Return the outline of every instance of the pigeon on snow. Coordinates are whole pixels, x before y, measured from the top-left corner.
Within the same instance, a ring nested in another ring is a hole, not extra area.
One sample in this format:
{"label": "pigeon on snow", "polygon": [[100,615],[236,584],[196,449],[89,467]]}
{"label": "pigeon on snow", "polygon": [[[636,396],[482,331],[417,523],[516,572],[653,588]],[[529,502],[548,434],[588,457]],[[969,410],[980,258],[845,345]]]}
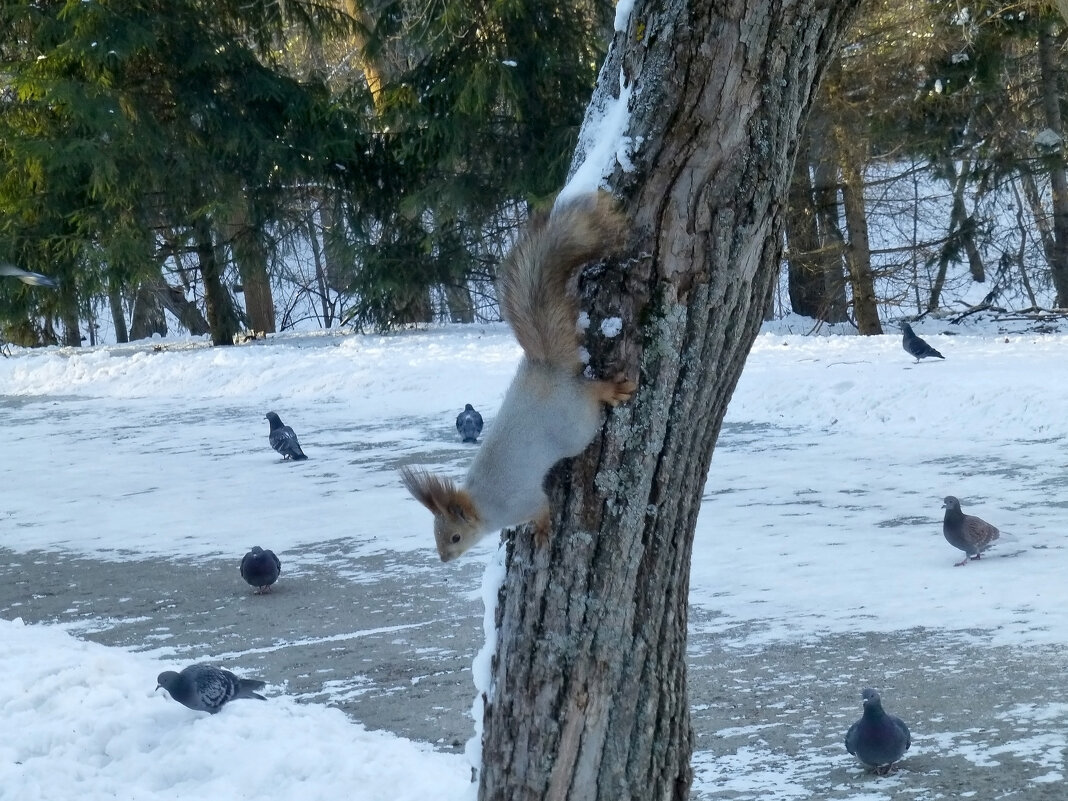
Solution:
{"label": "pigeon on snow", "polygon": [[924,340],[915,334],[909,323],[901,321],[900,326],[903,332],[903,336],[902,345],[904,350],[916,358],[917,362],[926,357],[933,357],[941,359],[945,358],[942,354],[931,346]]}
{"label": "pigeon on snow", "polygon": [[460,414],[456,417],[456,428],[464,443],[475,443],[483,428],[483,420],[481,415],[473,408],[472,404],[468,403]]}
{"label": "pigeon on snow", "polygon": [[884,775],[889,772],[892,765],[902,757],[911,744],[911,737],[907,725],[899,718],[884,711],[879,693],[875,689],[867,688],[862,691],[863,707],[863,716],[849,727],[844,741],[848,752],[856,757],[866,767]]}
{"label": "pigeon on snow", "polygon": [[7,263],[0,263],[0,275],[18,278],[24,283],[29,285],[53,288],[58,287],[58,282],[50,277],[37,273],[24,270]]}
{"label": "pigeon on snow", "polygon": [[180,672],[166,671],[158,675],[156,689],[165,688],[174,700],[193,710],[216,713],[230,700],[242,698],[266,699],[254,691],[263,689],[265,682],[259,680],[241,679],[229,671],[206,664],[193,664]]}
{"label": "pigeon on snow", "polygon": [[278,415],[273,412],[268,412],[264,417],[270,421],[269,441],[273,449],[283,456],[283,460],[289,459],[296,460],[303,460],[308,458],[302,450],[296,435],[292,428],[283,424]]}
{"label": "pigeon on snow", "polygon": [[240,572],[243,579],[251,586],[256,588],[255,593],[259,594],[271,591],[271,585],[279,578],[281,563],[277,556],[270,550],[265,550],[258,546],[254,546],[243,558],[240,564]]}
{"label": "pigeon on snow", "polygon": [[965,553],[964,559],[954,565],[959,566],[967,565],[969,558],[977,561],[983,552],[999,537],[999,529],[976,516],[963,514],[958,498],[951,496],[946,496],[942,507],[946,510],[943,523],[943,534],[948,542]]}

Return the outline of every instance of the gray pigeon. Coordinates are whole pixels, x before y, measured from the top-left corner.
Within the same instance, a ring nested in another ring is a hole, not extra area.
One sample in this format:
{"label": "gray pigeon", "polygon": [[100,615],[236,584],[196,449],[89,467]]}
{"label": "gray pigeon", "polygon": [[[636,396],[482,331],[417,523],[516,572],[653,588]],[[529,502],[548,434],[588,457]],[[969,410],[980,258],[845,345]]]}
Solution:
{"label": "gray pigeon", "polygon": [[931,346],[924,340],[915,334],[909,323],[901,321],[900,326],[903,332],[903,338],[902,343],[903,349],[911,355],[915,357],[917,362],[924,358],[933,357],[940,359],[945,358],[942,354]]}
{"label": "gray pigeon", "polygon": [[863,713],[861,718],[849,727],[844,741],[848,752],[856,757],[866,767],[884,775],[889,772],[894,762],[900,759],[911,744],[910,730],[901,719],[884,711],[879,693],[875,689],[867,688],[862,691]]}
{"label": "gray pigeon", "polygon": [[269,411],[264,417],[269,420],[270,426],[269,441],[273,449],[283,456],[283,460],[290,459],[295,460],[304,460],[308,458],[302,450],[295,433],[291,427],[284,425],[277,414]]}
{"label": "gray pigeon", "polygon": [[271,591],[271,585],[279,578],[281,563],[277,556],[270,550],[265,550],[258,546],[254,546],[243,558],[240,564],[240,573],[244,580],[251,586],[256,588],[255,593],[259,594]]}
{"label": "gray pigeon", "polygon": [[24,270],[8,263],[0,263],[0,275],[18,278],[24,283],[29,285],[53,288],[58,287],[58,282],[50,277],[37,273]]}
{"label": "gray pigeon", "polygon": [[999,529],[976,516],[963,514],[959,500],[953,496],[946,496],[942,507],[946,510],[943,523],[943,532],[946,539],[951,545],[965,552],[965,558],[954,566],[962,566],[967,564],[969,559],[978,560],[982,552],[989,548],[999,536]]}
{"label": "gray pigeon", "polygon": [[460,414],[456,417],[456,428],[464,443],[475,443],[483,428],[483,417],[473,408],[472,404],[468,403]]}
{"label": "gray pigeon", "polygon": [[229,671],[206,664],[195,664],[184,669],[180,672],[166,671],[158,675],[156,689],[165,688],[172,699],[193,710],[216,713],[229,701],[242,698],[267,699],[255,692],[264,688],[265,682],[259,680],[241,679]]}

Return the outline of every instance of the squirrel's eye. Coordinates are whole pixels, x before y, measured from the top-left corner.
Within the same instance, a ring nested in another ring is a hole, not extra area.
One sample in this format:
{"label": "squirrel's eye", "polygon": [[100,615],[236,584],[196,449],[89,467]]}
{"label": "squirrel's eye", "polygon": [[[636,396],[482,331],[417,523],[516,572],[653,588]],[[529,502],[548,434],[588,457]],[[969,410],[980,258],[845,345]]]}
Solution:
{"label": "squirrel's eye", "polygon": [[457,534],[452,535],[451,540],[452,543],[454,544],[458,543],[461,539],[461,535],[457,533]]}

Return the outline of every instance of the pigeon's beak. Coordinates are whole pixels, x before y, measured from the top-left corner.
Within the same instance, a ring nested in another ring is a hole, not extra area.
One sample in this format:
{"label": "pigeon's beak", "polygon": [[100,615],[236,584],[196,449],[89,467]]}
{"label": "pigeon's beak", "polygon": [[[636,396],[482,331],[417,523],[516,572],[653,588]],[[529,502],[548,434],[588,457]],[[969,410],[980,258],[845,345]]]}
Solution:
{"label": "pigeon's beak", "polygon": [[154,690],[154,692],[157,691],[162,688],[162,685],[158,684]]}

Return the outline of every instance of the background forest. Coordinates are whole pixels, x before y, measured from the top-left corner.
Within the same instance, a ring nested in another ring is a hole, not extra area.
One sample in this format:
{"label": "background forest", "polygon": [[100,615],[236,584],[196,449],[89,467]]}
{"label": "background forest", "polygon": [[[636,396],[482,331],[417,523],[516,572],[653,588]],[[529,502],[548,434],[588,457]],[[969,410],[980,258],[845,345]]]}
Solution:
{"label": "background forest", "polygon": [[[228,345],[243,333],[340,326],[382,331],[413,322],[495,320],[494,268],[532,204],[544,203],[561,187],[611,30],[613,7],[607,0],[372,0],[368,3],[249,0],[93,0],[0,2],[0,262],[55,278],[57,290],[0,278],[0,339],[20,345],[79,344],[188,332]],[[798,150],[786,223],[782,279],[768,316],[792,313],[878,335],[885,320],[934,314],[955,318],[980,308],[1026,314],[1068,306],[1068,183],[1063,140],[1065,23],[1053,2],[868,1],[824,85]]]}

